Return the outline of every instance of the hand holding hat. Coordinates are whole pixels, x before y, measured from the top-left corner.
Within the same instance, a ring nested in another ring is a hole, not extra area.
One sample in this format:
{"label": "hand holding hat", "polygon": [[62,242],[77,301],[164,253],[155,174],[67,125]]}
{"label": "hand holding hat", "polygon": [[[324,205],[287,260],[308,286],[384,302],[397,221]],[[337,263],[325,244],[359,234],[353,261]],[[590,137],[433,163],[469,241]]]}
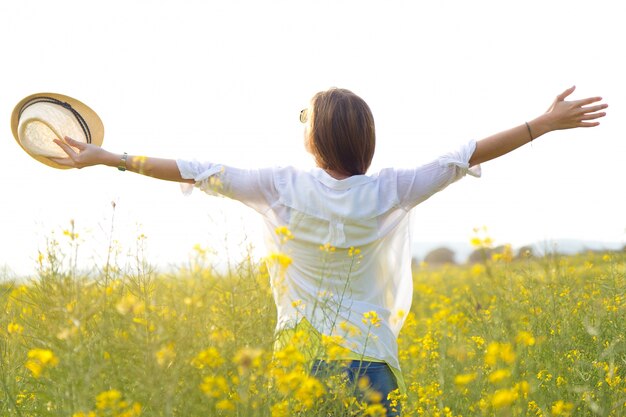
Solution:
{"label": "hand holding hat", "polygon": [[55,139],[52,141],[61,148],[65,152],[66,156],[65,158],[49,157],[50,160],[59,165],[65,168],[81,168],[96,165],[102,163],[108,153],[102,148],[95,145],[77,141],[67,136],[63,140]]}
{"label": "hand holding hat", "polygon": [[[85,104],[71,97],[54,93],[38,93],[25,98],[17,104],[12,114],[11,123],[13,134],[18,144],[33,158],[51,167],[63,169],[87,166],[90,157],[96,153],[103,141],[104,131],[103,123],[96,113]],[[82,154],[89,150],[86,156]]]}

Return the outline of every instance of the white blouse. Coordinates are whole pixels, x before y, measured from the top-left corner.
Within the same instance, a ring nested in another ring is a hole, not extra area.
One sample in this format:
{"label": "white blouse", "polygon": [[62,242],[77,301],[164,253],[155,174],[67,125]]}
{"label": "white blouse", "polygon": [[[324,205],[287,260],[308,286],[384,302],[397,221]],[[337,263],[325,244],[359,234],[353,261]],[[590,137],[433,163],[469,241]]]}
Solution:
{"label": "white blouse", "polygon": [[341,180],[335,179],[319,168],[304,172],[291,167],[256,169],[242,169],[206,162],[176,160],[182,178],[195,180],[195,187],[212,195],[219,194],[242,202],[262,214],[266,228],[266,241],[269,253],[280,256],[269,256],[268,266],[273,294],[277,309],[277,332],[295,325],[304,317],[322,334],[340,336],[343,346],[354,352],[384,361],[399,370],[397,337],[410,309],[413,296],[408,214],[410,209],[465,175],[480,176],[480,166],[468,167],[477,142],[471,141],[453,152],[448,153],[425,165],[411,169],[384,169],[374,175],[357,175]]}

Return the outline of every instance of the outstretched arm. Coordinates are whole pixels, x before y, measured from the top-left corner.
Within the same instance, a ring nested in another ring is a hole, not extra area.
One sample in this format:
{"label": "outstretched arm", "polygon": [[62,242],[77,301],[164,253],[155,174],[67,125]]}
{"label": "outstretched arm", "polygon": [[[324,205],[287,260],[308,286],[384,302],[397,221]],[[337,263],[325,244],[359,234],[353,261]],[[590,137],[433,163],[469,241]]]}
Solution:
{"label": "outstretched arm", "polygon": [[124,167],[126,170],[163,180],[194,183],[193,179],[183,179],[181,175],[175,160],[128,155],[125,161],[122,159],[123,155],[112,153],[98,146],[76,141],[66,136],[64,142],[55,138],[54,142],[63,149],[69,158],[49,158],[59,164],[70,167],[80,168],[97,165],[104,165],[112,167]]}
{"label": "outstretched arm", "polygon": [[470,166],[479,164],[501,156],[551,131],[581,127],[593,127],[599,125],[599,122],[591,121],[606,116],[601,110],[608,108],[608,104],[602,104],[590,105],[602,101],[602,97],[594,97],[573,101],[564,101],[576,88],[572,87],[559,94],[546,113],[533,120],[513,128],[488,137],[477,142],[476,148],[469,162]]}

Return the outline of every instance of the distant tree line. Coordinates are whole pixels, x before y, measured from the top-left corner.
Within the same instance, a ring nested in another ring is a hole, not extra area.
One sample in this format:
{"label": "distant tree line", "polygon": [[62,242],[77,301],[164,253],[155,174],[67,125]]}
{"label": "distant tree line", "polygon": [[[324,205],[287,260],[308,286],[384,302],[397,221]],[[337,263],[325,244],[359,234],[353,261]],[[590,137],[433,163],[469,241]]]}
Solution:
{"label": "distant tree line", "polygon": [[[464,262],[458,262],[454,251],[445,246],[436,248],[427,253],[422,261],[428,265],[439,265],[465,263],[470,264],[481,263],[499,257],[508,256],[512,260],[526,259],[535,257],[536,255],[531,246],[523,246],[519,248],[513,253],[510,245],[502,245],[491,248],[481,247],[473,250]],[[419,265],[419,259],[414,259],[413,262],[415,266]],[[621,249],[626,253],[626,245]]]}

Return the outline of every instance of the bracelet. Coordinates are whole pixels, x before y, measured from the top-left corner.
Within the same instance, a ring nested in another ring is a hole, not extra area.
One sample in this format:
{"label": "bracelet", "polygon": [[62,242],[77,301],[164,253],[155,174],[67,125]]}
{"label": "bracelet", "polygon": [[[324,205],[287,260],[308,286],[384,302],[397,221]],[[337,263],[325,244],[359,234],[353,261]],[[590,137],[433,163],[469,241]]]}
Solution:
{"label": "bracelet", "polygon": [[127,159],[128,155],[125,151],[122,156],[119,164],[117,168],[118,168],[119,171],[126,171],[127,167]]}
{"label": "bracelet", "polygon": [[529,125],[528,122],[525,122],[525,124],[527,128],[530,138],[530,142],[532,142],[534,138]]}

